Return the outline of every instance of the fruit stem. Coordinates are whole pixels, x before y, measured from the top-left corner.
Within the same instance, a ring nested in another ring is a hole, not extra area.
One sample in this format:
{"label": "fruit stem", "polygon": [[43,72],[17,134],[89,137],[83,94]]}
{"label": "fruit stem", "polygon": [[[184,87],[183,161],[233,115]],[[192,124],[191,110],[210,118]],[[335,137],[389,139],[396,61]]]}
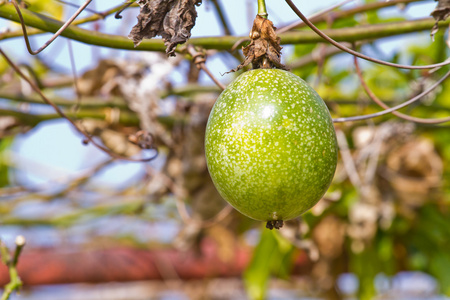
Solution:
{"label": "fruit stem", "polygon": [[266,8],[265,0],[258,0],[258,15],[262,17],[267,19],[268,15]]}

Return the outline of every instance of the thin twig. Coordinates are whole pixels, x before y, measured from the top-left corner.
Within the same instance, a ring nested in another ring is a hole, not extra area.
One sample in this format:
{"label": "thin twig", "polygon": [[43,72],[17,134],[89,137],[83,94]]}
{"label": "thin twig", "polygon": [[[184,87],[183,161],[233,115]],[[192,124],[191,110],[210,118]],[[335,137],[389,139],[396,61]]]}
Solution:
{"label": "thin twig", "polygon": [[226,218],[233,210],[233,208],[229,205],[227,205],[215,216],[208,220],[206,220],[202,221],[201,226],[203,228],[210,227],[220,222]]}
{"label": "thin twig", "polygon": [[20,236],[17,236],[15,241],[16,247],[13,257],[12,262],[13,266],[17,266],[18,260],[21,253],[26,242],[25,238],[23,236],[19,235]]}
{"label": "thin twig", "polygon": [[[353,0],[345,0],[325,9],[316,13],[315,13],[308,17],[308,19],[316,18],[324,15],[334,10],[335,9],[340,7],[346,4],[355,1]],[[276,31],[277,35],[288,31],[299,26],[299,25],[305,23],[301,20],[299,20],[289,25],[282,27],[277,30]]]}
{"label": "thin twig", "polygon": [[[415,2],[424,1],[422,0],[393,0],[389,1],[381,1],[366,3],[363,5],[357,6],[344,10],[334,11],[330,14],[324,14],[317,16],[311,17],[313,16],[307,18],[313,23],[320,22],[325,22],[330,15],[335,20],[339,19],[348,18],[353,16],[357,14],[367,12],[401,4],[409,4]],[[295,28],[297,29],[302,28],[307,26],[303,21],[299,20],[298,24]]]}
{"label": "thin twig", "polygon": [[18,274],[17,269],[17,265],[19,257],[26,242],[24,236],[17,236],[15,241],[16,247],[13,256],[10,255],[9,250],[5,244],[0,239],[0,249],[1,259],[3,263],[7,266],[9,271],[10,281],[4,288],[4,290],[0,300],[8,300],[13,292],[19,290],[22,285],[22,282]]}
{"label": "thin twig", "polygon": [[[301,68],[305,66],[313,63],[317,63],[319,56],[318,52],[320,51],[320,56],[322,56],[325,58],[338,54],[343,52],[341,50],[333,46],[328,46],[323,50],[317,48],[313,50],[307,54],[302,56],[296,60],[286,64],[288,68],[292,70],[293,69]],[[352,44],[348,43],[349,47]]]}
{"label": "thin twig", "polygon": [[301,19],[318,35],[328,42],[332,44],[338,48],[348,53],[363,59],[376,63],[388,66],[405,69],[429,69],[444,66],[450,64],[450,59],[443,62],[435,64],[418,66],[407,65],[397,64],[377,59],[370,57],[358,52],[351,49],[337,42],[315,26],[307,19],[295,5],[291,0],[285,0],[286,2],[297,15]]}
{"label": "thin twig", "polygon": [[228,216],[233,210],[233,209],[230,205],[226,205],[220,212],[210,219],[206,220],[198,220],[191,217],[187,209],[185,202],[182,198],[176,196],[176,204],[177,210],[183,222],[187,224],[192,223],[196,225],[200,228],[207,228],[215,225],[220,222]]}
{"label": "thin twig", "polygon": [[[107,10],[106,11],[97,13],[81,19],[77,19],[73,21],[71,25],[79,25],[104,19],[110,15],[117,12],[121,7],[122,9],[122,5],[119,5]],[[23,32],[22,27],[21,29],[13,31],[4,32],[0,34],[0,40],[16,37],[21,37],[23,36]],[[47,31],[43,31],[39,29],[33,28],[32,28],[27,31],[28,36],[45,33]]]}
{"label": "thin twig", "polygon": [[134,0],[132,0],[128,2],[123,5],[116,13],[114,17],[116,18],[114,19],[122,19],[121,13],[126,9],[131,6],[134,2]]}
{"label": "thin twig", "polygon": [[232,52],[236,50],[238,46],[245,42],[250,41],[250,39],[248,38],[242,38],[238,40],[232,45],[232,46],[230,50]]}
{"label": "thin twig", "polygon": [[25,80],[35,92],[39,94],[39,95],[48,105],[52,106],[55,111],[62,117],[71,123],[72,126],[80,133],[85,136],[86,140],[90,142],[99,149],[111,156],[111,157],[124,160],[135,162],[147,162],[152,160],[156,158],[157,154],[151,157],[144,159],[135,159],[122,156],[115,153],[99,144],[88,134],[79,128],[72,119],[69,118],[61,109],[45,96],[36,84],[25,75],[9,57],[5,54],[0,47],[0,53],[19,76]]}
{"label": "thin twig", "polygon": [[[63,4],[74,7],[78,8],[81,7],[77,4],[66,1],[60,0],[55,0]],[[85,8],[85,11],[90,12],[101,17],[101,18],[105,18],[105,15],[103,13],[99,12],[96,11],[88,8]]]}
{"label": "thin twig", "polygon": [[32,50],[31,47],[27,33],[25,22],[22,15],[19,7],[16,1],[17,0],[11,0],[15,8],[20,19],[24,37],[27,49],[30,54],[35,55],[39,53],[49,46],[75,19],[89,4],[92,0],[88,0],[76,11],[53,36],[37,50],[35,51]]}
{"label": "thin twig", "polygon": [[[56,172],[53,177],[48,182],[30,187],[16,186],[9,188],[0,188],[0,193],[4,196],[13,196],[15,203],[30,199],[39,198],[45,201],[49,201],[60,198],[65,198],[72,191],[76,188],[78,188],[87,183],[95,176],[113,163],[114,159],[111,158],[98,164],[89,170],[85,171],[73,178],[73,176],[69,176],[60,172]],[[45,171],[45,176],[49,173],[55,173],[48,165],[36,163],[35,161],[26,161],[27,159],[14,153],[13,158],[14,161],[21,160],[27,167],[26,171],[31,170],[31,172],[39,176],[43,175],[42,171]],[[55,193],[46,193],[46,190],[49,190],[55,187],[55,184],[66,187]],[[25,192],[28,194],[32,194],[30,198],[28,196],[19,198],[17,195]]]}
{"label": "thin twig", "polygon": [[218,1],[219,0],[211,0],[212,4],[214,5],[218,16],[221,22],[222,26],[224,30],[225,35],[233,35],[232,31],[227,18],[226,17],[223,11],[223,9]]}
{"label": "thin twig", "polygon": [[376,117],[377,117],[390,113],[407,106],[419,100],[424,96],[431,92],[433,90],[438,86],[450,76],[450,71],[448,71],[443,77],[436,82],[421,93],[418,95],[396,106],[390,108],[383,111],[371,114],[351,117],[341,118],[337,118],[333,119],[333,122],[336,123],[351,121],[356,121],[370,119]]}
{"label": "thin twig", "polygon": [[[375,94],[369,87],[367,83],[364,79],[363,75],[358,62],[358,58],[354,56],[354,63],[357,75],[359,79],[362,86],[369,97],[371,99],[377,104],[384,109],[389,109],[391,108],[378,98]],[[396,111],[391,112],[396,116],[402,119],[413,122],[425,124],[438,124],[448,122],[450,121],[450,117],[441,118],[437,119],[421,118],[410,116]]]}
{"label": "thin twig", "polygon": [[73,107],[73,111],[77,111],[79,108],[81,104],[82,100],[82,96],[79,88],[78,81],[77,71],[76,67],[75,58],[71,41],[70,39],[67,40],[68,44],[68,47],[70,60],[75,89],[77,97],[77,100],[75,106]]}
{"label": "thin twig", "polygon": [[219,81],[215,77],[206,66],[205,64],[206,60],[204,54],[200,52],[198,52],[192,44],[187,45],[187,50],[192,57],[195,64],[196,64],[198,68],[203,70],[213,81],[213,82],[223,90],[227,87],[224,85]]}
{"label": "thin twig", "polygon": [[388,131],[392,128],[390,123],[384,123],[376,129],[374,129],[374,135],[370,144],[367,146],[370,150],[370,156],[368,157],[364,175],[362,190],[362,193],[365,197],[367,194],[368,188],[373,182],[376,172],[383,142],[386,137],[386,131]]}
{"label": "thin twig", "polygon": [[344,133],[340,129],[336,129],[336,136],[344,167],[349,178],[353,186],[358,190],[361,186],[361,180],[356,168],[356,166],[349,149],[347,141]]}
{"label": "thin twig", "polygon": [[187,224],[194,224],[200,228],[205,228],[210,227],[220,222],[224,219],[230,214],[233,209],[230,205],[225,206],[224,208],[213,217],[207,220],[200,220],[192,218],[189,213],[184,200],[188,195],[186,190],[180,185],[175,182],[174,179],[169,176],[163,172],[153,172],[153,168],[149,167],[148,171],[152,173],[153,176],[158,176],[162,178],[166,186],[173,194],[175,198],[176,206],[178,212],[183,222]]}
{"label": "thin twig", "polygon": [[214,77],[214,76],[206,66],[205,63],[200,63],[199,65],[202,70],[213,80],[215,84],[223,90],[227,87],[224,85]]}

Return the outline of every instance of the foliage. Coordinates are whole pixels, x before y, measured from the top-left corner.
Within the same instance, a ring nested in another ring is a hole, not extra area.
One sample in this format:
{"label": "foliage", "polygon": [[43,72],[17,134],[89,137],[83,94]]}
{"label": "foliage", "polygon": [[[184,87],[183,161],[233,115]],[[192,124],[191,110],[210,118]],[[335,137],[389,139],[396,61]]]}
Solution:
{"label": "foliage", "polygon": [[27,7],[32,11],[44,14],[52,17],[57,19],[61,19],[63,17],[64,9],[63,5],[54,1],[48,0],[27,0],[26,3]]}
{"label": "foliage", "polygon": [[259,243],[254,250],[252,259],[244,274],[244,279],[249,296],[252,299],[264,299],[266,294],[268,283],[270,276],[276,276],[281,278],[288,279],[292,268],[292,260],[295,258],[294,253],[295,249],[291,243],[280,235],[278,232],[274,231],[262,230],[261,237]]}

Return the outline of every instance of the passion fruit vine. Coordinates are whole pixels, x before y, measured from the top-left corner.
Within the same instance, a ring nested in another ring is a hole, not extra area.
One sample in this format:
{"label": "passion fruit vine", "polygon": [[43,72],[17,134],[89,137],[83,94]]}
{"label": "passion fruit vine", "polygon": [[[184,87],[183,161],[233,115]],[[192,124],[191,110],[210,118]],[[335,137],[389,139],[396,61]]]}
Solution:
{"label": "passion fruit vine", "polygon": [[335,132],[330,114],[325,104],[318,94],[304,81],[292,73],[278,69],[255,69],[244,73],[235,79],[220,95],[211,112],[207,125],[205,142],[207,165],[214,184],[223,198],[241,213],[256,220],[267,221],[267,228],[280,228],[285,220],[296,218],[314,206],[321,198],[328,188],[334,175],[337,162],[337,145]]}

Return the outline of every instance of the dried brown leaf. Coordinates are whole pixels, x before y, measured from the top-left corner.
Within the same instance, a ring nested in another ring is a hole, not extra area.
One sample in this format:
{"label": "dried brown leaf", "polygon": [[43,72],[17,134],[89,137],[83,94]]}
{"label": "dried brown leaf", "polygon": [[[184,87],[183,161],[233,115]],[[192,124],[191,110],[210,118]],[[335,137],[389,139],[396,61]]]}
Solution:
{"label": "dried brown leaf", "polygon": [[272,68],[274,67],[286,70],[288,69],[281,62],[281,51],[280,40],[275,31],[276,29],[271,21],[262,17],[257,15],[254,21],[252,29],[250,33],[251,43],[247,46],[243,48],[243,52],[246,58],[238,67],[229,72],[235,72],[252,63],[254,69],[261,68]]}
{"label": "dried brown leaf", "polygon": [[435,9],[431,14],[436,21],[436,22],[431,31],[431,36],[434,37],[435,33],[439,30],[438,23],[440,21],[445,21],[450,15],[450,0],[439,0],[437,5]]}
{"label": "dried brown leaf", "polygon": [[85,72],[78,80],[78,89],[79,93],[83,96],[97,96],[102,93],[106,86],[109,86],[108,90],[110,95],[122,95],[118,86],[113,83],[115,79],[123,75],[124,77],[125,71],[121,65],[115,61],[111,60],[101,60],[96,67]]}
{"label": "dried brown leaf", "polygon": [[0,139],[1,139],[8,136],[12,136],[18,133],[24,133],[28,131],[28,130],[32,128],[23,124],[22,124],[21,120],[18,119],[12,116],[0,116]]}
{"label": "dried brown leaf", "polygon": [[415,138],[404,144],[403,144],[389,152],[386,161],[387,168],[385,175],[396,194],[399,199],[404,204],[417,207],[428,201],[435,190],[442,185],[443,165],[442,159],[437,152],[432,141],[424,138]]}
{"label": "dried brown leaf", "polygon": [[202,0],[138,0],[137,2],[141,7],[137,23],[132,29],[128,37],[133,40],[136,48],[145,38],[150,39],[158,35],[162,37],[166,46],[166,53],[170,56],[175,56],[175,49],[178,44],[184,43],[191,37],[191,29],[194,27],[197,14],[195,6],[201,5]]}
{"label": "dried brown leaf", "polygon": [[109,128],[109,123],[101,120],[89,119],[85,119],[83,120],[77,121],[78,125],[90,135],[93,136],[98,136],[104,145],[110,149],[114,153],[128,157],[131,157],[140,153],[142,148],[130,142],[125,134]]}
{"label": "dried brown leaf", "polygon": [[345,223],[337,217],[332,215],[326,215],[314,228],[312,234],[314,240],[316,244],[319,249],[321,255],[326,258],[336,258],[340,256],[342,252],[345,239],[346,227]]}

